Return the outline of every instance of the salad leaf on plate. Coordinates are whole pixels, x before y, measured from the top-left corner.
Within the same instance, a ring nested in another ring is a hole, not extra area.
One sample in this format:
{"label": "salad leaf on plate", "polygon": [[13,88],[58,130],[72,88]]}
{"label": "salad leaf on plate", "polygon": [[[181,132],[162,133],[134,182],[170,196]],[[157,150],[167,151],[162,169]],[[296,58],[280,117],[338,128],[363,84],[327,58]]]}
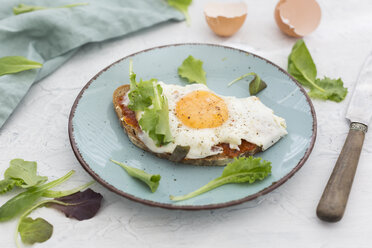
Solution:
{"label": "salad leaf on plate", "polygon": [[192,56],[190,55],[185,59],[180,67],[178,67],[178,72],[179,76],[180,76],[187,79],[189,83],[193,83],[193,82],[206,85],[206,73],[202,67],[203,63],[201,60],[196,59]]}
{"label": "salad leaf on plate", "polygon": [[245,183],[243,182],[253,183],[257,180],[262,180],[268,176],[271,172],[271,162],[265,161],[266,160],[261,161],[261,158],[255,158],[251,156],[249,157],[245,157],[235,158],[233,162],[229,163],[224,169],[221,176],[211,181],[205,185],[198,189],[192,192],[185,195],[179,196],[170,196],[170,199],[174,201],[179,201],[186,200],[204,193],[225,184],[234,183]]}
{"label": "salad leaf on plate", "polygon": [[235,79],[228,84],[228,86],[230,86],[235,83],[249,76],[253,76],[253,78],[249,85],[249,89],[250,95],[255,95],[267,87],[267,85],[256,73],[252,72],[245,74]]}
{"label": "salad leaf on plate", "polygon": [[317,79],[317,70],[310,53],[304,41],[300,38],[295,44],[292,49],[291,53],[288,58],[288,72],[301,84],[306,87],[310,89],[309,94],[310,97],[325,100],[331,100],[337,102],[344,100],[347,94],[347,88],[343,87],[343,82],[340,78],[338,79],[331,79],[327,77],[323,79]]}
{"label": "salad leaf on plate", "polygon": [[120,166],[131,176],[140,180],[146,184],[148,184],[147,185],[153,193],[156,191],[159,185],[159,180],[160,182],[161,176],[158,174],[150,174],[145,172],[145,171],[135,168],[131,167],[117,161],[111,159],[112,162]]}
{"label": "salad leaf on plate", "polygon": [[169,111],[167,98],[162,94],[163,88],[158,84],[156,79],[152,79],[147,81],[140,80],[140,82],[136,82],[136,76],[132,70],[132,61],[130,61],[130,91],[128,95],[130,102],[128,107],[134,111],[144,111],[139,120],[139,124],[142,130],[146,131],[157,146],[165,145],[174,140],[170,131],[169,120]]}

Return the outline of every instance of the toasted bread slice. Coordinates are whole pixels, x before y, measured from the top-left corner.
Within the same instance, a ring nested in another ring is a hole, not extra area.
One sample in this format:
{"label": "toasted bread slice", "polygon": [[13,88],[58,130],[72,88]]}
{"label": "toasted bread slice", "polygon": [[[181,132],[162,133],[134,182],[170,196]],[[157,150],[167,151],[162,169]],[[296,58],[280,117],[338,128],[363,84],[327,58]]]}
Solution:
{"label": "toasted bread slice", "polygon": [[[130,118],[134,113],[126,106],[122,106],[122,99],[127,93],[130,89],[130,85],[122,85],[115,90],[113,94],[113,102],[114,108],[120,121],[122,126],[133,144],[142,149],[152,153],[160,158],[164,158],[170,160],[172,153],[157,153],[153,152],[139,139],[138,134],[142,132],[139,126],[137,121],[133,122],[129,121],[134,118]],[[178,162],[196,165],[213,166],[221,166],[226,164],[232,161],[234,158],[223,153],[220,154],[214,155],[199,159],[195,159],[185,158],[176,162]],[[238,154],[237,156],[248,156],[256,154],[257,152],[261,151],[260,147],[254,145],[254,148],[246,152]]]}

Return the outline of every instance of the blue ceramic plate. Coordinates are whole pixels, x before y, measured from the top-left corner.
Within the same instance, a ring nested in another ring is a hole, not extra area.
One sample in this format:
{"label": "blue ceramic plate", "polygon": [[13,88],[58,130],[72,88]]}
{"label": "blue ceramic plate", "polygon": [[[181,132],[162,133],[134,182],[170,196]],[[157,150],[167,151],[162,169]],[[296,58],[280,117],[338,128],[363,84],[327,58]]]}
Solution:
{"label": "blue ceramic plate", "polygon": [[[136,201],[155,206],[176,209],[209,209],[229,206],[253,199],[278,187],[292,176],[304,163],[312,150],[316,136],[316,118],[312,104],[304,90],[293,78],[282,69],[265,59],[245,51],[223,46],[207,44],[178,44],[149,49],[133,54],[114,63],[100,72],[87,83],[78,96],[72,108],[69,123],[69,134],[72,147],[77,158],[83,167],[100,183],[114,192]],[[257,95],[264,104],[273,109],[274,113],[286,119],[288,135],[266,151],[256,155],[272,162],[272,174],[264,180],[253,184],[233,184],[225,185],[186,201],[172,202],[168,195],[182,195],[195,190],[222,174],[223,167],[206,167],[175,163],[157,157],[134,146],[124,132],[113,108],[112,93],[118,86],[129,83],[128,71],[129,60],[133,60],[134,70],[138,78],[148,79],[156,78],[167,83],[185,85],[185,81],[178,76],[177,68],[190,54],[204,62],[203,67],[207,74],[207,86],[217,93],[226,96],[249,97],[248,82],[243,80],[228,88],[226,83],[248,72],[256,72],[269,86]],[[158,190],[154,194],[141,182],[132,178],[119,166],[109,161],[110,158],[123,162],[131,166],[162,176]]]}

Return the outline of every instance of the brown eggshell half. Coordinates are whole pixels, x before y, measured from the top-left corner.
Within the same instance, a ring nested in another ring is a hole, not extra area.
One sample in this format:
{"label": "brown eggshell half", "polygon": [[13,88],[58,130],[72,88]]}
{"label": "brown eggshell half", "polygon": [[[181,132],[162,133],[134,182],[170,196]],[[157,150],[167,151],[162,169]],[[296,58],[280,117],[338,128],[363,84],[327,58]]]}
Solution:
{"label": "brown eggshell half", "polygon": [[280,0],[275,8],[274,14],[276,22],[281,31],[292,37],[302,37],[309,34],[315,30],[319,24],[321,19],[321,10],[319,4],[314,0]]}
{"label": "brown eggshell half", "polygon": [[227,37],[232,35],[236,33],[241,27],[243,25],[247,15],[247,7],[244,2],[234,3],[221,3],[217,2],[215,3],[210,3],[205,6],[204,11],[207,23],[214,33],[220,36]]}

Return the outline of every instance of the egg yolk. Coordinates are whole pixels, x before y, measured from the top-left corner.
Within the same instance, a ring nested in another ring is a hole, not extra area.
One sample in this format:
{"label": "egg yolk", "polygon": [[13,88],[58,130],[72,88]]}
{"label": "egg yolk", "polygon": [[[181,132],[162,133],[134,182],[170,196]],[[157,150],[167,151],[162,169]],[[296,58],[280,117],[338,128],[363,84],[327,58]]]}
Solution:
{"label": "egg yolk", "polygon": [[208,91],[194,91],[181,98],[177,103],[176,108],[176,115],[180,120],[183,124],[191,128],[199,129],[206,128],[212,128],[220,126],[228,119],[228,109],[226,104],[223,99],[212,93]]}

